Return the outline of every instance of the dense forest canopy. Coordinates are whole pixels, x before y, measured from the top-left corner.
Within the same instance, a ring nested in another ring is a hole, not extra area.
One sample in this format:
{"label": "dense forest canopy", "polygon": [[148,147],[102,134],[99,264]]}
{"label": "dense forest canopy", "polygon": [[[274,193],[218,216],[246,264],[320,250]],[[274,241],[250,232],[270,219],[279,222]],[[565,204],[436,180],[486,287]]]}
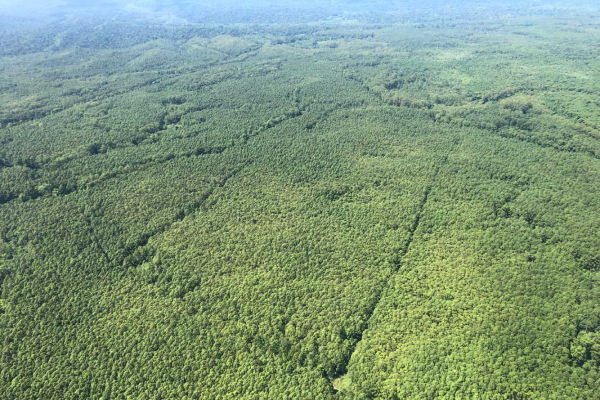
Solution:
{"label": "dense forest canopy", "polygon": [[600,5],[594,1],[301,1],[30,1],[0,0],[0,399],[213,399],[366,400],[417,399],[600,399]]}

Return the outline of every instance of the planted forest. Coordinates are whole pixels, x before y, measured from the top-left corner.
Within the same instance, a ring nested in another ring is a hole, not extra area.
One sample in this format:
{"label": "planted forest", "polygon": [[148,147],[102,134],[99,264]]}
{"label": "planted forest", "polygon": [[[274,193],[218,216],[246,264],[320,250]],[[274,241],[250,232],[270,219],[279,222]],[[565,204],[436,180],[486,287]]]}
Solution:
{"label": "planted forest", "polygon": [[86,2],[69,1],[35,6],[35,12],[0,7],[0,399],[231,400],[600,399],[600,5],[595,2],[353,1],[321,2]]}

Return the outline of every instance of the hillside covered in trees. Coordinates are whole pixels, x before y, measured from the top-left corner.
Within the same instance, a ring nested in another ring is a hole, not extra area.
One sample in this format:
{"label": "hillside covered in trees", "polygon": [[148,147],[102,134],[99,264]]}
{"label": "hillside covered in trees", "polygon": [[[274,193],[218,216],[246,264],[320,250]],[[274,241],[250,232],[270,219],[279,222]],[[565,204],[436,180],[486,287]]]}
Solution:
{"label": "hillside covered in trees", "polygon": [[599,399],[600,388],[600,6],[595,2],[366,2],[155,2],[128,4],[65,1],[58,8],[37,3],[38,14],[0,8],[0,122],[0,399],[204,400]]}

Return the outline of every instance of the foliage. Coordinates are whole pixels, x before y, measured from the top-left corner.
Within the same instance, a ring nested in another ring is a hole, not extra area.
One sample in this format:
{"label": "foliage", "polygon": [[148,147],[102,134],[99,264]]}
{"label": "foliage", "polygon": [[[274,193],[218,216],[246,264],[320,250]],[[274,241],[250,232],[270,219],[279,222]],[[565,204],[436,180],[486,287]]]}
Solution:
{"label": "foliage", "polygon": [[380,5],[357,2],[346,9],[339,5],[217,7],[189,5],[182,9],[89,14],[60,18],[47,26],[11,28],[0,33],[0,346],[0,398],[5,399],[548,399],[595,399],[600,393],[600,229],[598,96],[600,92],[597,7],[561,9],[505,4],[450,8],[437,14],[418,2]]}

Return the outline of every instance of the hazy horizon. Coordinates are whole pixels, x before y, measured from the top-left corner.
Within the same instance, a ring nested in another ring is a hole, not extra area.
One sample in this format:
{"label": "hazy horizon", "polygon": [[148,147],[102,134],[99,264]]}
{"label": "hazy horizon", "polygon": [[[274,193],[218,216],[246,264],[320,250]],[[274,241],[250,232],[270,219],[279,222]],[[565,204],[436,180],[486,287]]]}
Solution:
{"label": "hazy horizon", "polygon": [[48,1],[40,0],[32,0],[25,2],[18,0],[0,0],[0,16],[15,16],[31,18],[37,18],[50,15],[56,17],[62,14],[67,15],[74,12],[89,11],[109,11],[128,12],[144,10],[151,12],[178,13],[191,9],[211,9],[216,10],[239,9],[257,9],[269,7],[300,9],[313,8],[328,8],[346,11],[368,10],[376,12],[407,9],[415,9],[437,7],[460,7],[466,4],[477,6],[491,5],[495,7],[508,7],[516,5],[530,9],[550,7],[564,8],[579,7],[590,7],[598,9],[599,5],[592,1],[553,1],[545,0],[533,1],[526,4],[515,0],[507,0],[480,1],[462,0],[454,1],[434,0],[418,1],[414,0],[406,1],[391,0],[374,2],[365,0],[340,0],[318,1],[313,0],[295,1],[284,1],[264,0],[256,1],[246,0],[204,1],[198,2],[186,0],[55,0]]}

